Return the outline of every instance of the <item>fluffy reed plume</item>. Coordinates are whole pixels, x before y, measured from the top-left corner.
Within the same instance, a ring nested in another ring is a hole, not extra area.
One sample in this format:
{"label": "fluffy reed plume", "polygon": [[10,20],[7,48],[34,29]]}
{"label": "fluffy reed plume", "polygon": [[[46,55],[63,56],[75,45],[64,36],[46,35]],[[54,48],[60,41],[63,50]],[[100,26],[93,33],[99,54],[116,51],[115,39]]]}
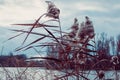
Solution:
{"label": "fluffy reed plume", "polygon": [[114,65],[115,65],[119,64],[118,57],[119,56],[112,56],[111,61],[113,64]]}
{"label": "fluffy reed plume", "polygon": [[105,77],[105,75],[104,71],[100,70],[98,73],[98,78],[101,80]]}
{"label": "fluffy reed plume", "polygon": [[48,3],[47,16],[50,17],[57,19],[59,18],[60,10],[56,7],[54,3],[50,1],[46,1],[47,5]]}
{"label": "fluffy reed plume", "polygon": [[[95,35],[93,24],[91,20],[86,15],[85,20],[85,21],[80,24],[82,25],[79,25],[78,20],[79,19],[75,18],[73,24],[71,28],[71,32],[63,32],[61,29],[60,21],[59,14],[60,16],[60,11],[53,2],[49,1],[45,1],[48,5],[47,13],[45,13],[38,18],[33,24],[17,24],[15,25],[30,26],[32,27],[28,30],[13,30],[11,31],[22,32],[14,37],[7,39],[10,40],[21,35],[25,33],[27,33],[27,35],[24,40],[23,42],[24,44],[26,40],[30,34],[34,35],[38,35],[39,37],[26,45],[19,48],[16,48],[15,51],[28,50],[32,48],[33,49],[39,54],[40,52],[36,50],[36,48],[43,49],[43,47],[45,47],[49,50],[45,51],[49,54],[45,57],[33,57],[36,59],[44,59],[44,67],[49,70],[55,70],[63,72],[65,74],[54,75],[55,80],[68,80],[68,77],[77,77],[74,79],[81,80],[79,79],[91,80],[87,78],[90,73],[90,71],[87,73],[83,70],[85,70],[89,69],[90,70],[94,69],[95,67],[101,65],[102,62],[106,62],[109,60],[104,59],[100,60],[98,59],[99,55],[96,50],[95,45],[95,41],[92,39],[96,36]],[[33,32],[34,27],[35,28],[42,28],[48,33],[46,34],[38,32]],[[103,79],[105,76],[105,72],[100,70],[97,75],[97,76],[99,79]],[[118,61],[118,57],[113,57],[111,61],[115,65],[119,63]],[[45,16],[51,17],[49,18],[50,19],[42,23],[39,21]],[[47,22],[58,22],[59,25],[58,26],[52,25],[48,25]],[[60,28],[60,30],[56,30],[58,29],[51,31],[53,30],[46,28],[49,27]],[[56,35],[52,32],[55,31],[59,34],[61,34],[61,36]],[[47,41],[43,43],[42,40],[43,42],[45,38],[49,39]],[[87,61],[91,61],[90,63],[91,65],[88,64]],[[39,42],[39,44],[34,45],[32,45],[36,43]],[[93,42],[91,45],[90,41]],[[94,53],[94,55],[92,54],[90,53]],[[97,61],[94,63],[92,62]],[[49,41],[51,42],[46,42]],[[47,75],[49,75],[48,73]],[[86,73],[87,75],[86,77]],[[91,48],[88,48],[89,47]],[[94,67],[91,67],[92,66]]]}

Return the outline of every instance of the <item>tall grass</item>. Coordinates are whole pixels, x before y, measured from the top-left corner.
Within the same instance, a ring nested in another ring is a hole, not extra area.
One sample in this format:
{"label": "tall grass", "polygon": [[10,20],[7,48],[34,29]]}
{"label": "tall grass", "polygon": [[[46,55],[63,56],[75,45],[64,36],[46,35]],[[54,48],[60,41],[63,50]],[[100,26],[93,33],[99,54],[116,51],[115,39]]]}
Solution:
{"label": "tall grass", "polygon": [[[63,32],[61,28],[60,16],[60,12],[59,8],[56,7],[56,5],[49,1],[47,1],[48,5],[48,9],[47,12],[42,15],[32,24],[13,24],[15,25],[30,26],[32,27],[28,29],[30,30],[15,30],[13,29],[12,31],[20,32],[20,34],[14,36],[8,39],[9,40],[10,40],[24,34],[25,33],[27,34],[22,44],[22,45],[27,42],[27,40],[30,34],[39,35],[38,39],[37,39],[26,45],[15,49],[16,52],[21,50],[25,50],[34,49],[38,46],[41,50],[44,46],[45,47],[49,48],[48,52],[49,56],[43,57],[34,57],[34,59],[44,59],[44,68],[42,72],[39,71],[39,69],[37,70],[36,71],[37,68],[34,68],[35,69],[34,71],[31,72],[32,68],[30,69],[29,70],[30,67],[35,65],[34,62],[27,66],[23,68],[16,67],[16,70],[13,72],[10,71],[9,68],[1,67],[2,69],[1,73],[2,72],[6,75],[5,78],[6,80],[10,79],[11,80],[48,80],[49,78],[52,80],[68,80],[71,78],[78,80],[92,80],[87,76],[92,75],[90,71],[95,70],[96,74],[92,74],[96,76],[94,79],[94,80],[99,79],[104,80],[105,76],[104,72],[105,68],[103,64],[102,66],[101,63],[111,62],[109,60],[103,59],[99,59],[100,56],[96,48],[95,35],[93,25],[91,25],[87,28],[83,28],[83,31],[78,30],[80,26],[79,25],[76,18],[71,28],[72,31],[70,32]],[[33,28],[34,30],[36,28],[42,28],[48,33],[46,34],[37,32],[33,32]],[[59,24],[57,25],[58,26],[46,24],[49,22],[56,22]],[[45,17],[50,17],[50,19],[44,22],[41,22],[42,18],[47,18]],[[46,38],[51,41],[49,42],[42,43],[42,41]],[[86,23],[90,20],[88,19],[90,18],[86,17]],[[53,28],[55,27],[60,30],[54,30]],[[32,45],[36,43],[38,42],[41,44],[34,45]],[[87,63],[87,61],[91,61],[91,64]],[[37,51],[35,51],[39,54],[41,52]],[[50,28],[51,26],[52,30],[48,28],[49,26]],[[102,71],[100,70],[103,65]],[[58,33],[54,34],[54,31]],[[59,34],[59,36],[56,36],[56,34]],[[115,75],[118,75],[116,71]],[[92,43],[92,44],[90,43],[91,41]],[[60,72],[59,73],[59,74],[56,73]],[[76,35],[77,32],[77,37]],[[92,47],[90,48],[87,47]],[[44,74],[43,72],[44,70]]]}

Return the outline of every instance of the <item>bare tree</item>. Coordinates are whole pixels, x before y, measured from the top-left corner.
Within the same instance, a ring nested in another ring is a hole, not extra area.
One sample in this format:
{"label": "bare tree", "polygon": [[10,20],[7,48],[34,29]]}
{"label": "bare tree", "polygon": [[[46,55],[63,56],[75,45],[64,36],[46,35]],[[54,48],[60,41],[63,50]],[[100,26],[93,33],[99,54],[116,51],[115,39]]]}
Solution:
{"label": "bare tree", "polygon": [[98,56],[102,58],[104,58],[110,55],[110,44],[109,46],[110,42],[110,40],[111,39],[107,38],[107,34],[103,33],[99,36],[101,37],[97,40],[96,44],[98,45],[96,45],[98,53]]}
{"label": "bare tree", "polygon": [[118,35],[117,40],[117,49],[116,52],[118,56],[120,52],[120,35]]}

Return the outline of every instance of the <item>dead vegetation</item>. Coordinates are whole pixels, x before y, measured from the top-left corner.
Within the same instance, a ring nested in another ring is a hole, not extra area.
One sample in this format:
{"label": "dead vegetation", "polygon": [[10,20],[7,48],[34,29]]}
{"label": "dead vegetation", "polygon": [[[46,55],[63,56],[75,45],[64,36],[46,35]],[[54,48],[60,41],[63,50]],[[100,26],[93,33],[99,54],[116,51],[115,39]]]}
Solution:
{"label": "dead vegetation", "polygon": [[[40,59],[38,58],[44,59],[44,67],[47,69],[51,70],[55,70],[59,71],[64,72],[64,75],[60,75],[55,74],[54,76],[54,80],[68,80],[68,77],[73,76],[74,76],[76,80],[91,80],[87,77],[90,75],[91,70],[95,70],[96,72],[96,78],[94,79],[101,79],[101,80],[105,78],[104,71],[102,71],[99,69],[107,70],[106,67],[102,66],[101,63],[105,65],[108,61],[109,63],[108,59],[100,59],[100,56],[102,51],[104,52],[104,50],[100,49],[102,50],[97,50],[96,45],[95,38],[95,34],[93,24],[89,17],[87,16],[85,17],[85,21],[79,24],[77,18],[74,19],[74,22],[72,26],[71,27],[71,31],[69,32],[63,32],[60,20],[60,9],[56,7],[57,6],[50,1],[46,1],[48,5],[48,9],[47,12],[42,15],[32,24],[15,24],[13,25],[26,26],[32,26],[28,29],[30,30],[11,30],[14,31],[19,32],[19,34],[12,37],[7,40],[10,40],[16,37],[17,37],[26,33],[27,34],[22,44],[23,46],[25,42],[27,42],[29,35],[34,34],[32,35],[37,35],[39,36],[38,39],[37,39],[26,45],[15,49],[17,51],[24,50],[28,50],[32,48],[36,48],[43,49],[43,47],[45,47],[47,48],[48,56],[44,57],[33,57],[36,59]],[[37,32],[33,32],[33,29],[37,29],[35,28],[40,28],[44,29],[47,33],[47,34]],[[114,70],[116,65],[120,63],[118,63],[118,58],[112,58],[112,62],[110,63],[115,63],[113,70]],[[58,23],[57,27],[56,25],[50,25],[46,23],[51,22],[53,23],[56,22]],[[45,17],[49,17],[49,20],[42,22],[41,21],[42,18],[47,18]],[[48,39],[47,42],[42,43],[43,40],[47,38]],[[27,75],[23,73],[27,71],[25,69],[22,74],[23,76]],[[40,42],[40,44],[34,45],[32,45],[38,42]],[[20,75],[19,79],[17,78],[16,80],[22,79]],[[86,73],[87,68],[89,68],[88,71]],[[117,72],[116,75],[118,75]],[[55,35],[58,34],[57,36]],[[90,61],[92,62],[87,62]],[[117,80],[117,78],[115,79]],[[100,68],[101,67],[103,68]]]}

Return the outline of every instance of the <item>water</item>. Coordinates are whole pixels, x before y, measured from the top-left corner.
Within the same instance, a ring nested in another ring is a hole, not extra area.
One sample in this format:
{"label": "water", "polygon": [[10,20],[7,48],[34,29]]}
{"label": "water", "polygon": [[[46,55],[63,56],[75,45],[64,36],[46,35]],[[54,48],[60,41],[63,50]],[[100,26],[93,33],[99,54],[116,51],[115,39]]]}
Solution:
{"label": "water", "polygon": [[[67,74],[63,71],[49,70],[47,70],[43,68],[36,68],[38,67],[34,68],[36,67],[32,68],[29,68],[25,67],[27,68],[23,68],[17,67],[18,68],[4,67],[6,68],[2,67],[0,69],[0,80],[12,80],[10,79],[15,80],[54,80],[55,78],[64,76]],[[97,77],[96,73],[97,75],[96,71],[80,71],[81,74],[81,72],[85,74],[82,75],[84,76],[91,80],[93,80]],[[105,79],[110,79],[115,80],[116,76],[116,71],[105,71]],[[76,76],[74,75],[69,74],[70,76],[69,75],[68,80],[76,80]],[[117,74],[119,78],[120,72],[120,71],[117,71]],[[80,80],[83,80],[81,77]],[[69,72],[73,72],[71,71],[69,70]],[[64,80],[66,78],[62,79]]]}

